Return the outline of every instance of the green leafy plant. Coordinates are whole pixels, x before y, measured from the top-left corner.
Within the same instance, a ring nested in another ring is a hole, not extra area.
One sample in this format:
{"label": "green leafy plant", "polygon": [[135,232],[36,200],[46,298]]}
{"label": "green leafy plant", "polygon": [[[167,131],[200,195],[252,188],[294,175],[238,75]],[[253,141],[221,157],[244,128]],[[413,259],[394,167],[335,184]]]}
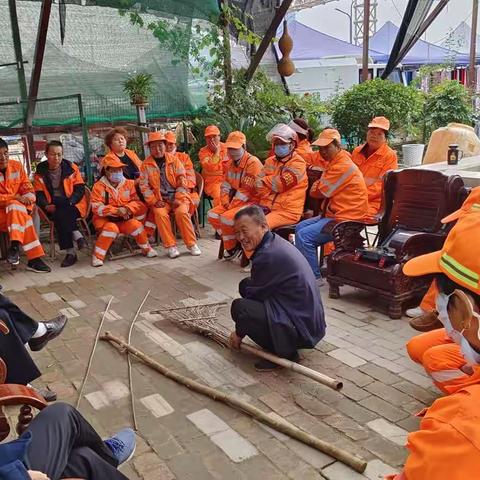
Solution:
{"label": "green leafy plant", "polygon": [[424,123],[426,135],[428,138],[435,129],[446,126],[449,123],[454,122],[472,125],[472,98],[470,92],[462,85],[457,81],[446,80],[432,89],[430,93],[426,95]]}
{"label": "green leafy plant", "polygon": [[131,75],[123,84],[124,88],[124,92],[129,96],[132,104],[137,105],[143,105],[148,103],[149,97],[153,94],[155,87],[152,75],[143,73],[136,73]]}
{"label": "green leafy plant", "polygon": [[393,133],[401,137],[406,137],[414,131],[422,112],[424,99],[422,93],[412,87],[406,87],[388,80],[377,79],[354,86],[334,99],[332,105],[332,122],[346,140],[350,148],[360,144],[364,139],[368,124],[374,116],[384,116],[390,119]]}

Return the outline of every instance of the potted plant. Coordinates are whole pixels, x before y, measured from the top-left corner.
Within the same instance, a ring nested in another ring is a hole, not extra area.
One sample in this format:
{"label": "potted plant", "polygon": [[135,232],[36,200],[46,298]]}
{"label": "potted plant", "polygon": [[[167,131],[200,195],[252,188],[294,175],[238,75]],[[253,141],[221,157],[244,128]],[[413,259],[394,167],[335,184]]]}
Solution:
{"label": "potted plant", "polygon": [[139,73],[130,76],[124,83],[124,91],[130,98],[132,105],[144,107],[148,105],[148,100],[154,91],[154,84],[152,74]]}

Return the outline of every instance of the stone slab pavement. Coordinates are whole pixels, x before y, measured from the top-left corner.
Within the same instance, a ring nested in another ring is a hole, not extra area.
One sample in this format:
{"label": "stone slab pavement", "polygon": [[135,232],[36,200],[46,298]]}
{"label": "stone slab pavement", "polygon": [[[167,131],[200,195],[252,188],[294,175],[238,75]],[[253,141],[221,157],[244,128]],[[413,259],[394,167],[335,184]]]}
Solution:
{"label": "stone slab pavement", "polygon": [[[150,480],[177,479],[270,479],[381,479],[384,474],[398,471],[406,458],[405,441],[407,434],[419,425],[414,414],[440,396],[421,368],[412,363],[406,355],[405,342],[414,334],[406,320],[390,320],[370,295],[345,287],[339,300],[329,300],[326,287],[321,288],[328,326],[326,336],[314,350],[302,352],[303,364],[343,381],[343,391],[337,392],[290,371],[259,373],[253,369],[254,358],[224,349],[207,339],[180,329],[161,316],[148,313],[165,305],[231,301],[237,296],[238,282],[247,275],[236,263],[217,260],[218,244],[207,230],[200,241],[203,256],[193,258],[186,252],[175,260],[169,260],[159,248],[160,256],[154,259],[136,257],[108,262],[101,268],[92,268],[86,255],[73,268],[61,269],[57,258],[51,274],[28,273],[21,267],[13,272],[1,265],[1,282],[7,295],[34,318],[46,319],[60,311],[69,317],[69,323],[61,337],[50,343],[46,349],[33,355],[44,375],[35,383],[55,389],[60,399],[75,405],[102,314],[110,297],[115,297],[103,328],[125,338],[135,314],[147,291],[151,291],[133,331],[132,344],[165,366],[179,373],[248,401],[273,417],[288,422],[324,440],[358,455],[369,462],[365,475],[359,475],[330,457],[257,422],[237,410],[196,393],[166,378],[137,361],[133,361],[133,395],[138,425],[138,446],[134,459],[122,469],[129,478]],[[104,437],[133,422],[126,357],[110,345],[100,342],[97,348],[79,409]],[[219,310],[217,321],[231,329],[228,306]]]}

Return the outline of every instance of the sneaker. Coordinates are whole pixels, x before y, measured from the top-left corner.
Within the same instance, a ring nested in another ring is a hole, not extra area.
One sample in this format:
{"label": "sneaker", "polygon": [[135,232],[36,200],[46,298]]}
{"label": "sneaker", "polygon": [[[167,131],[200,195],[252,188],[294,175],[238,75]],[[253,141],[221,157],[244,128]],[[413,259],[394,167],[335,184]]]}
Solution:
{"label": "sneaker", "polygon": [[76,254],[67,254],[61,264],[61,267],[69,267],[73,265],[77,262],[78,259]]}
{"label": "sneaker", "polygon": [[178,257],[179,257],[180,253],[177,247],[175,246],[168,248],[168,254],[169,258],[174,259]]}
{"label": "sneaker", "polygon": [[27,266],[27,270],[32,271],[38,273],[46,273],[51,272],[51,268],[40,258],[36,258],[29,261],[28,260]]}
{"label": "sneaker", "polygon": [[240,255],[242,250],[240,248],[236,247],[230,250],[224,250],[223,257],[226,260],[232,260],[239,256]]}
{"label": "sneaker", "polygon": [[18,265],[20,261],[20,253],[18,244],[14,244],[9,247],[7,254],[7,262],[11,264],[12,265]]}
{"label": "sneaker", "polygon": [[88,243],[84,237],[82,236],[76,241],[78,250],[80,250],[88,248]]}
{"label": "sneaker", "polygon": [[189,252],[190,251],[191,256],[198,256],[202,253],[197,244],[192,245],[194,246],[188,247]]}
{"label": "sneaker", "polygon": [[92,256],[92,261],[91,263],[93,267],[99,267],[104,265],[104,261],[95,256]]}
{"label": "sneaker", "polygon": [[150,248],[145,254],[146,257],[149,258],[153,258],[158,256],[158,253],[152,248]]}
{"label": "sneaker", "polygon": [[277,369],[282,368],[281,366],[270,361],[265,359],[262,359],[254,364],[255,369],[260,372],[266,372],[273,371]]}
{"label": "sneaker", "polygon": [[123,429],[114,436],[104,441],[105,445],[109,448],[113,456],[117,461],[119,466],[129,461],[133,456],[135,451],[136,445],[136,438],[134,430],[130,428]]}
{"label": "sneaker", "polygon": [[417,307],[415,308],[414,308],[406,310],[405,315],[409,317],[410,318],[415,318],[422,315],[426,313],[422,308],[418,307]]}

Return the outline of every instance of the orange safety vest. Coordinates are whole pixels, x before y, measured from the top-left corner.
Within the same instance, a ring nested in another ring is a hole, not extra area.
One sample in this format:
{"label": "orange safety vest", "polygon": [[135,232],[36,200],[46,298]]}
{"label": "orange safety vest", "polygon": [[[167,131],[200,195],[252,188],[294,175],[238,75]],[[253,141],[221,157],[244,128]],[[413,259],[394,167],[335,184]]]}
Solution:
{"label": "orange safety vest", "polygon": [[350,154],[342,149],[332,161],[328,163],[322,177],[313,184],[309,194],[314,198],[318,198],[325,197],[329,199],[325,217],[341,220],[362,220],[366,218],[368,211],[368,194],[366,185],[363,177],[357,166],[352,162]]}
{"label": "orange safety vest", "polygon": [[256,190],[259,204],[273,210],[282,210],[300,216],[303,212],[306,193],[308,186],[308,179],[306,173],[306,164],[304,160],[301,156],[294,152],[290,158],[285,162],[279,160],[274,156],[268,158],[263,167],[256,180]]}
{"label": "orange safety vest", "polygon": [[367,158],[366,154],[367,148],[367,144],[359,145],[352,153],[352,160],[358,166],[364,177],[368,192],[369,209],[368,214],[370,217],[375,215],[380,211],[383,188],[383,179],[387,171],[398,169],[397,153],[385,143],[381,147]]}
{"label": "orange safety vest", "polygon": [[191,189],[195,189],[197,183],[193,163],[190,157],[187,153],[183,152],[176,152],[175,155],[182,163],[185,169],[187,183],[187,187],[191,190]]}
{"label": "orange safety vest", "polygon": [[[37,195],[37,204],[41,207],[51,204],[53,189],[50,181],[48,177],[48,161],[42,161],[37,165],[36,172],[34,176],[34,188]],[[75,193],[75,186],[84,186],[84,181],[77,165],[67,160],[63,159],[61,163],[61,178],[66,198],[71,198]],[[85,217],[88,207],[87,200],[84,193],[84,188],[82,188],[83,193],[81,197],[75,204],[81,216]]]}
{"label": "orange safety vest", "polygon": [[480,385],[476,384],[464,388],[453,394],[436,399],[432,406],[422,412],[423,417],[420,424],[420,430],[413,432],[408,435],[407,447],[410,452],[404,467],[403,476],[388,476],[389,479],[416,480],[465,480],[478,478],[480,470],[480,417],[479,413],[480,395]]}
{"label": "orange safety vest", "polygon": [[28,195],[34,202],[36,198],[32,183],[29,180],[23,165],[18,161],[9,159],[5,173],[0,172],[0,209],[6,207],[1,204],[14,199],[16,195]]}
{"label": "orange safety vest", "polygon": [[214,155],[207,145],[200,149],[198,154],[200,163],[203,171],[201,173],[204,178],[206,183],[213,183],[222,181],[226,166],[226,165],[229,160],[227,153],[227,149],[224,143],[220,143],[220,148],[219,155]]}
{"label": "orange safety vest", "polygon": [[113,216],[118,208],[125,207],[135,216],[145,213],[145,207],[138,197],[135,186],[134,180],[123,179],[117,187],[113,187],[108,180],[106,176],[102,176],[93,186],[91,198],[91,203],[94,221],[100,217],[106,217]]}
{"label": "orange safety vest", "polygon": [[263,166],[259,159],[245,151],[244,155],[237,164],[232,160],[229,161],[225,175],[225,179],[221,187],[221,202],[224,207],[229,209],[239,207],[248,203],[255,195],[255,181]]}
{"label": "orange safety vest", "polygon": [[[162,201],[161,190],[161,179],[160,170],[153,156],[149,156],[142,164],[140,180],[140,189],[148,206],[152,206],[158,201]],[[171,186],[175,189],[175,199],[184,202],[190,203],[190,210],[195,209],[189,194],[185,169],[182,163],[177,156],[165,152],[165,159],[166,165],[165,167],[166,177]]]}

